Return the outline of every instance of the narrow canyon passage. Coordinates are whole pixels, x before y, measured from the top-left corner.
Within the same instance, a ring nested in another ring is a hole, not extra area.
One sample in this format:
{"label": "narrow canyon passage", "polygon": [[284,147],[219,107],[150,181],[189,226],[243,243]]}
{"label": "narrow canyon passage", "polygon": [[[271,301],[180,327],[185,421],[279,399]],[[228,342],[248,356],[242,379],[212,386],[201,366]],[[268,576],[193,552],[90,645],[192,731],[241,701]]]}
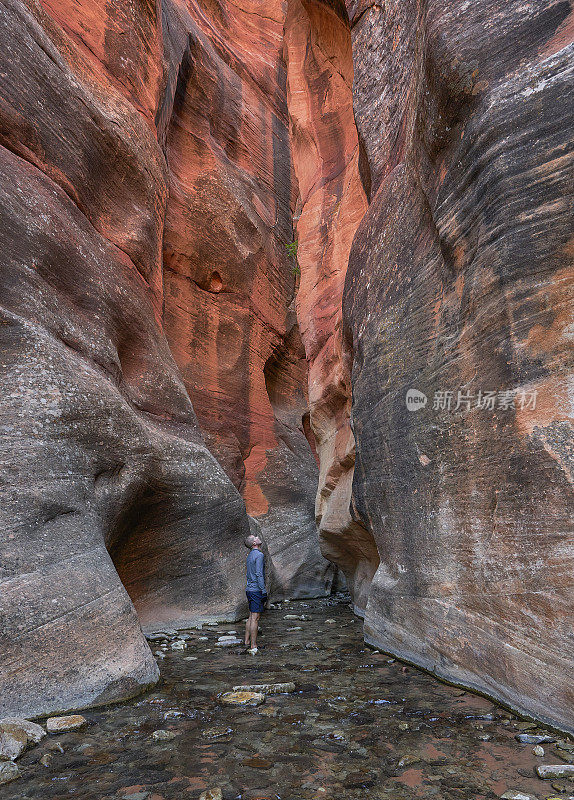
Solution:
{"label": "narrow canyon passage", "polygon": [[[572,224],[574,0],[0,0],[0,718],[32,720],[88,708],[85,731],[47,739],[7,767],[6,797],[174,800],[220,785],[225,800],[355,798],[490,800],[516,790],[539,800],[574,796],[572,781],[542,786],[533,771],[541,759],[572,765],[572,741],[537,755],[514,737],[539,729],[492,704],[496,702],[574,736],[574,393],[574,282]],[[254,661],[216,642],[246,615],[244,542],[250,533],[262,537],[272,611],[264,617],[264,648]],[[245,681],[295,681],[295,690],[248,709],[224,707],[219,693]],[[494,701],[444,686],[417,667]]]}
{"label": "narrow canyon passage", "polygon": [[[224,800],[411,800],[493,800],[515,790],[533,798],[558,793],[564,799],[574,794],[574,783],[564,780],[543,781],[535,776],[535,766],[571,760],[574,745],[532,723],[525,722],[489,700],[441,683],[426,673],[363,645],[360,620],[351,613],[348,594],[324,599],[286,603],[267,612],[262,621],[259,653],[255,657],[241,653],[241,647],[218,647],[219,638],[234,631],[242,635],[243,623],[211,625],[183,632],[154,635],[151,646],[160,655],[162,681],[146,695],[127,703],[85,712],[89,725],[80,731],[49,737],[20,760],[25,776],[2,790],[3,800],[80,798],[84,800],[196,800],[205,790],[220,789]],[[294,692],[268,695],[260,706],[226,706],[220,697],[237,685],[294,682]],[[533,755],[533,739],[522,744],[516,737],[550,737],[543,756]]]}

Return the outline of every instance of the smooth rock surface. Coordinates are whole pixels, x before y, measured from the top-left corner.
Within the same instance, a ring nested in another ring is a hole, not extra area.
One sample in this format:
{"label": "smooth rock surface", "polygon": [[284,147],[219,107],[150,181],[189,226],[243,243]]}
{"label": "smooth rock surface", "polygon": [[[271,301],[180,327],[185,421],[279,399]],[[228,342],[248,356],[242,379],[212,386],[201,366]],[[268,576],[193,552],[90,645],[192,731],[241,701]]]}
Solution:
{"label": "smooth rock surface", "polygon": [[220,698],[221,702],[228,705],[249,706],[257,706],[261,704],[265,701],[265,696],[262,692],[246,690],[242,688],[243,689],[236,690],[222,694]]}
{"label": "smooth rock surface", "polygon": [[[424,5],[402,0],[373,4],[349,2],[354,68],[353,100],[370,192],[370,206],[357,229],[350,254],[343,301],[343,328],[352,352],[352,421],[356,444],[352,508],[374,537],[381,561],[369,590],[365,619],[366,641],[457,682],[478,688],[529,714],[574,731],[572,608],[574,561],[572,338],[572,129],[574,121],[571,6],[557,1],[526,6],[519,2],[432,0]],[[427,405],[414,405],[407,409],[407,392],[424,393]]]}
{"label": "smooth rock surface", "polygon": [[291,682],[286,682],[286,683],[242,685],[234,686],[233,689],[234,692],[252,692],[261,693],[266,695],[270,695],[287,693],[291,693],[295,691],[295,683]]}
{"label": "smooth rock surface", "polygon": [[244,499],[269,544],[268,572],[280,596],[329,593],[335,569],[320,556],[313,519],[317,466],[305,432],[306,362],[292,305],[296,280],[284,245],[292,239],[291,216],[295,195],[290,156],[282,48],[283,8],[275,1],[262,18],[255,8],[204,8],[177,0],[155,2],[60,0],[5,0],[0,21],[0,224],[3,246],[0,286],[2,401],[0,412],[2,545],[0,607],[3,631],[0,713],[32,716],[97,705],[137,694],[158,679],[158,666],[140,630],[187,626],[212,618],[237,619],[245,609],[242,541],[250,530]]}
{"label": "smooth rock surface", "polygon": [[67,731],[74,731],[84,727],[87,723],[87,720],[81,715],[71,715],[67,716],[53,717],[46,720],[46,728],[49,733],[57,733]]}

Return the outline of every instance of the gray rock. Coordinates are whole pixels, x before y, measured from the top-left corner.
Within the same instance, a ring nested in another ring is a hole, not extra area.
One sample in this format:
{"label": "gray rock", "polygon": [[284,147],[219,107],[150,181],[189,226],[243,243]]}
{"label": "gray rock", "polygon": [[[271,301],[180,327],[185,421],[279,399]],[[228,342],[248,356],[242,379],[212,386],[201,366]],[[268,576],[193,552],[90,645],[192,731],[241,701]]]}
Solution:
{"label": "gray rock", "polygon": [[5,784],[21,776],[21,771],[17,765],[10,761],[4,763],[0,763],[0,785]]}
{"label": "gray rock", "polygon": [[24,730],[18,726],[7,725],[0,727],[0,760],[16,760],[24,751],[28,744],[28,738]]}
{"label": "gray rock", "polygon": [[156,741],[168,741],[173,739],[176,737],[176,733],[162,729],[158,729],[152,733],[152,738]]}
{"label": "gray rock", "polygon": [[570,764],[559,764],[557,765],[540,765],[536,767],[536,772],[539,777],[543,779],[548,779],[568,777],[574,776],[574,765]]}
{"label": "gray rock", "polygon": [[521,733],[522,734],[516,734],[515,738],[520,742],[524,744],[533,744],[550,743],[556,741],[555,738],[549,735]]}
{"label": "gray rock", "polygon": [[40,725],[25,719],[14,717],[7,717],[0,720],[0,729],[5,725],[17,726],[25,731],[26,734],[30,743],[37,744],[46,736],[46,732]]}
{"label": "gray rock", "polygon": [[510,790],[501,795],[501,800],[538,800],[535,796],[517,791]]}
{"label": "gray rock", "polygon": [[540,757],[544,756],[544,749],[541,745],[536,745],[532,751],[535,756]]}
{"label": "gray rock", "polygon": [[216,647],[232,647],[237,646],[242,644],[242,640],[235,638],[225,639],[217,641],[215,644]]}
{"label": "gray rock", "polygon": [[234,692],[254,692],[269,695],[285,693],[291,693],[295,691],[295,684],[292,682],[285,682],[285,683],[245,685],[240,685],[232,687]]}

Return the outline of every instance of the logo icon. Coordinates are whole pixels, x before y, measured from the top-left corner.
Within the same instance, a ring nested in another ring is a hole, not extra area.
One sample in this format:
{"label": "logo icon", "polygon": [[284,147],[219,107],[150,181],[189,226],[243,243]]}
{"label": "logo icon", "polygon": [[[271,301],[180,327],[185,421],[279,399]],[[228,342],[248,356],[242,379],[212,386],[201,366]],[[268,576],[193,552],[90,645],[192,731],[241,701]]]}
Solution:
{"label": "logo icon", "polygon": [[420,409],[425,407],[428,401],[427,396],[422,392],[416,389],[409,389],[406,394],[406,398],[405,398],[407,410],[412,411],[417,411]]}

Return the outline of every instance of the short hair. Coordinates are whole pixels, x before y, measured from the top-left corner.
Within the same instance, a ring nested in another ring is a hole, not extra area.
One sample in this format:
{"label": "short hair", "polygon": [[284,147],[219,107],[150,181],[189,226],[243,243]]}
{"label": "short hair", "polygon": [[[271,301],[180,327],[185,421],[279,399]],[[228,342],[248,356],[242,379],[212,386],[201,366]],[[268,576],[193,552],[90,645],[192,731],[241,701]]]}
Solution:
{"label": "short hair", "polygon": [[252,534],[250,534],[244,539],[244,543],[245,545],[248,549],[252,549],[255,543],[257,537]]}

